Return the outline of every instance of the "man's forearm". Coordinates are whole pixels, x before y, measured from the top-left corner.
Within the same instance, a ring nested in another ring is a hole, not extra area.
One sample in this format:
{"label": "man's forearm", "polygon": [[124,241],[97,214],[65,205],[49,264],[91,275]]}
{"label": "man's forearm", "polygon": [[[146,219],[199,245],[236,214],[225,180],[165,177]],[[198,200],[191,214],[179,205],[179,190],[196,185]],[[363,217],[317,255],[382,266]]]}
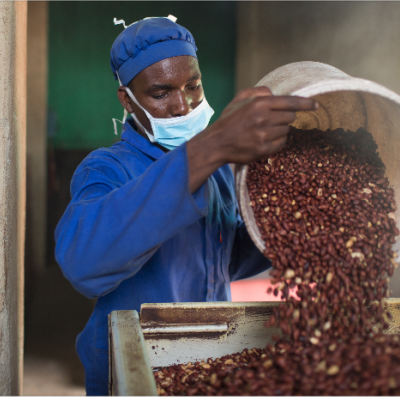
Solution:
{"label": "man's forearm", "polygon": [[218,137],[218,132],[209,132],[207,129],[186,143],[189,168],[189,184],[190,192],[193,193],[200,188],[213,173],[225,163],[222,158],[219,149]]}

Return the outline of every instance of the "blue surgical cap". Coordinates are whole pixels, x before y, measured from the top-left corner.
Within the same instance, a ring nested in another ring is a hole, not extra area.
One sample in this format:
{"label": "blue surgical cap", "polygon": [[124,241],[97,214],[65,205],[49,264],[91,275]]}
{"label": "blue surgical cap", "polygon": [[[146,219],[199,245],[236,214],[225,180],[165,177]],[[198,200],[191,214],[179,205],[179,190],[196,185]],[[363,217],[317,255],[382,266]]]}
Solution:
{"label": "blue surgical cap", "polygon": [[186,55],[196,57],[196,49],[197,50],[193,36],[188,30],[167,18],[147,18],[134,23],[126,28],[116,39],[112,45],[110,57],[111,67],[116,79],[120,79],[122,85],[126,86],[138,73],[153,64],[167,58]]}

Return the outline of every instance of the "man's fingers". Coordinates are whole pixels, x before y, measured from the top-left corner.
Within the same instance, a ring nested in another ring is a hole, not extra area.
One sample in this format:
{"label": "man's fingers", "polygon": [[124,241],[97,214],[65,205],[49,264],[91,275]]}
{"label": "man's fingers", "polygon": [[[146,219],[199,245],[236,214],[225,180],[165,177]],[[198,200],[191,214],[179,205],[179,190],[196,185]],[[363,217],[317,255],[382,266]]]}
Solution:
{"label": "man's fingers", "polygon": [[258,86],[260,87],[248,88],[241,91],[235,96],[234,100],[235,102],[257,97],[269,96],[273,96],[273,95],[271,91],[268,87],[264,86]]}
{"label": "man's fingers", "polygon": [[266,97],[255,100],[260,108],[267,107],[271,110],[300,111],[310,111],[315,110],[319,107],[318,103],[314,100],[309,98],[305,98],[296,96],[269,96],[271,97]]}
{"label": "man's fingers", "polygon": [[254,98],[260,97],[273,96],[272,92],[268,87],[264,86],[258,86],[260,87],[248,88],[243,90],[239,92],[224,110],[221,114],[221,116],[225,116],[230,114],[246,104],[250,103]]}
{"label": "man's fingers", "polygon": [[275,111],[272,115],[271,120],[270,122],[272,126],[287,125],[293,122],[296,118],[296,113],[293,111]]}
{"label": "man's fingers", "polygon": [[271,148],[273,148],[273,153],[275,153],[283,149],[286,144],[287,138],[287,136],[286,136],[279,138],[272,142]]}
{"label": "man's fingers", "polygon": [[268,130],[262,130],[261,136],[262,135],[263,135],[265,142],[273,142],[273,141],[281,138],[286,137],[289,131],[289,125],[280,125],[273,127],[269,127]]}
{"label": "man's fingers", "polygon": [[287,135],[280,135],[280,137],[278,137],[274,140],[271,140],[266,143],[265,144],[261,150],[260,155],[263,156],[268,156],[277,152],[283,149],[286,143],[287,139]]}

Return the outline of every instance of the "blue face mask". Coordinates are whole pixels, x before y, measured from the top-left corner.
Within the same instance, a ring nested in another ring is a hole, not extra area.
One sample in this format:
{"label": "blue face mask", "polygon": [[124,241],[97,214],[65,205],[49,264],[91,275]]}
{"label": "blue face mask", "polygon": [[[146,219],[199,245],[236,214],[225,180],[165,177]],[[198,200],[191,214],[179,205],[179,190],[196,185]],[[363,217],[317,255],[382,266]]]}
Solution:
{"label": "blue face mask", "polygon": [[135,122],[146,134],[151,142],[155,142],[168,149],[172,150],[189,140],[206,128],[214,112],[204,97],[202,101],[195,109],[185,116],[169,118],[155,118],[141,106],[129,88],[126,88],[128,94],[139,108],[143,110],[150,122],[153,134],[146,130],[133,112],[132,116]]}

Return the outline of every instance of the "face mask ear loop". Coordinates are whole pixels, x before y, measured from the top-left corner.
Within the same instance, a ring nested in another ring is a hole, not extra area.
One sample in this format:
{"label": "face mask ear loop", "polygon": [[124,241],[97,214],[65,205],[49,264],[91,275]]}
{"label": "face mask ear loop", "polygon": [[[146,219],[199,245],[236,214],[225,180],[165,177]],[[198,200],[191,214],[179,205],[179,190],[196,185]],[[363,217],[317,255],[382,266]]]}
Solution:
{"label": "face mask ear loop", "polygon": [[[132,114],[131,114],[135,122],[143,131],[148,137],[150,141],[150,142],[154,143],[155,139],[154,135],[149,132],[139,121],[137,117],[133,112]],[[151,123],[151,119],[152,119],[151,115],[140,105],[135,97],[129,88],[130,87],[126,87],[126,90],[128,94],[135,103],[146,115]]]}
{"label": "face mask ear loop", "polygon": [[118,135],[118,131],[116,122],[118,121],[119,122],[122,124],[123,124],[123,122],[115,118],[112,118],[114,129],[114,133],[117,137]]}
{"label": "face mask ear loop", "polygon": [[116,123],[117,121],[124,125],[126,121],[128,113],[126,109],[124,109],[124,113],[123,120],[121,121],[115,118],[112,118],[113,123],[114,127],[114,134],[117,135],[118,135],[117,125]]}
{"label": "face mask ear loop", "polygon": [[153,135],[149,133],[145,127],[141,124],[137,117],[133,112],[132,114],[131,114],[137,126],[141,128],[143,132],[147,135],[150,141],[150,142],[154,143],[155,141],[155,139]]}
{"label": "face mask ear loop", "polygon": [[[148,137],[150,141],[150,142],[154,143],[155,141],[155,137],[149,132],[147,130],[139,121],[135,114],[133,113],[131,114],[134,120],[138,127],[140,127],[143,131]],[[116,121],[120,122],[123,124],[125,123],[128,115],[128,111],[124,108],[124,113],[123,120],[121,121],[114,118],[111,120],[113,120],[114,128],[114,134],[118,136]],[[148,113],[138,102],[131,91],[127,86],[126,90],[128,94],[138,107],[142,109],[149,118]],[[117,76],[120,86],[123,86],[121,80],[120,80],[118,72],[116,72]]]}
{"label": "face mask ear loop", "polygon": [[[112,118],[114,130],[114,133],[117,137],[118,135],[117,122],[119,122],[122,124],[124,124],[126,120],[127,111],[124,108],[124,116],[122,121],[115,118]],[[118,72],[116,72],[120,86],[122,86],[122,84],[119,77]],[[119,22],[124,20],[117,21],[114,17],[114,22],[120,23],[122,22]]]}

